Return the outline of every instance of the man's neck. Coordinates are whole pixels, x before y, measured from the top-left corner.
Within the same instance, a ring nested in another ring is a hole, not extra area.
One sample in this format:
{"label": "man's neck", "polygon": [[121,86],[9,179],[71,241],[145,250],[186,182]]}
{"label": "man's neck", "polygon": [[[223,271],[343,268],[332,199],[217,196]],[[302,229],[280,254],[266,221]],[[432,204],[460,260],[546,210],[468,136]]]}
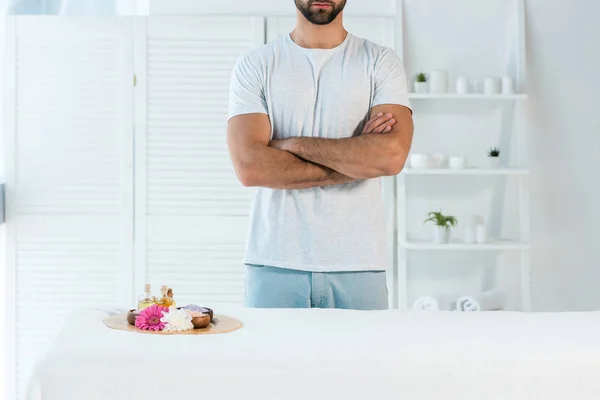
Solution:
{"label": "man's neck", "polygon": [[306,20],[304,16],[298,10],[297,23],[296,28],[292,31],[290,35],[293,41],[301,47],[323,49],[331,49],[340,45],[346,38],[348,33],[343,26],[342,12],[332,23],[326,25],[315,25]]}

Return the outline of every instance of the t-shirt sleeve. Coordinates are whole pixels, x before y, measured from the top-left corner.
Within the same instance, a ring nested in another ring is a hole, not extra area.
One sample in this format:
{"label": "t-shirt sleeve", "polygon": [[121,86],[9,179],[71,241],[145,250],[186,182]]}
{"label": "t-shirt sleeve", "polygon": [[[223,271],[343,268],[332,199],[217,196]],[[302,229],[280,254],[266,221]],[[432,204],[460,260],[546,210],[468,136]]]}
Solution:
{"label": "t-shirt sleeve", "polygon": [[378,61],[375,67],[375,78],[373,106],[384,104],[395,104],[404,106],[412,110],[410,105],[408,93],[407,79],[404,65],[396,53],[390,49],[385,49]]}
{"label": "t-shirt sleeve", "polygon": [[238,59],[232,71],[230,85],[229,96],[228,119],[241,114],[258,113],[263,113],[268,114],[266,101],[264,93],[264,81],[259,70],[248,56],[244,55]]}

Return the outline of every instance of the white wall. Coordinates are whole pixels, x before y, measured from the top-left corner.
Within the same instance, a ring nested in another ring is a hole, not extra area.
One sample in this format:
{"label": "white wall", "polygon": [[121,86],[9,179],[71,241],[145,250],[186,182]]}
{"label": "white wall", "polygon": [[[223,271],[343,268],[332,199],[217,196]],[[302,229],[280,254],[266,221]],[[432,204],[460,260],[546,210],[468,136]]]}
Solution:
{"label": "white wall", "polygon": [[559,1],[527,0],[529,78],[529,114],[531,118],[532,196],[532,230],[534,273],[534,304],[538,310],[600,310],[600,237],[598,229],[600,225],[600,185],[598,157],[600,150],[600,54],[598,50],[600,2],[584,0]]}

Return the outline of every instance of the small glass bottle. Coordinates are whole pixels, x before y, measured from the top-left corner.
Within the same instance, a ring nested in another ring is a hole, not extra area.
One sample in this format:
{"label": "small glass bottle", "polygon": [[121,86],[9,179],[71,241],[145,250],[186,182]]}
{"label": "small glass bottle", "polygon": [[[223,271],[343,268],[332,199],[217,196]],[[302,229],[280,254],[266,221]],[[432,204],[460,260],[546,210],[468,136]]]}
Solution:
{"label": "small glass bottle", "polygon": [[173,292],[172,288],[168,288],[167,295],[171,300],[172,302],[172,306],[175,307],[176,307],[176,303],[173,297]]}
{"label": "small glass bottle", "polygon": [[156,300],[156,304],[163,307],[168,308],[175,304],[172,298],[168,296],[167,291],[168,293],[168,287],[164,284],[161,288],[161,297]]}
{"label": "small glass bottle", "polygon": [[151,285],[149,284],[145,284],[144,294],[138,297],[138,310],[140,311],[144,309],[149,307],[155,303],[155,297],[151,295]]}

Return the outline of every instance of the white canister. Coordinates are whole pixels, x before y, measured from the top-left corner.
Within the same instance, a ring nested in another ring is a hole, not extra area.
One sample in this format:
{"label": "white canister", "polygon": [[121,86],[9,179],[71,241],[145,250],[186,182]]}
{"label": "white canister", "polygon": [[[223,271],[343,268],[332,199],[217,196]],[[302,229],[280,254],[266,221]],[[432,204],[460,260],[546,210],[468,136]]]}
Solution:
{"label": "white canister", "polygon": [[448,71],[439,69],[432,71],[430,79],[430,86],[429,88],[431,93],[437,93],[439,94],[448,92]]}
{"label": "white canister", "polygon": [[467,244],[472,244],[476,243],[476,228],[474,224],[470,223],[465,226],[464,239],[464,243]]}
{"label": "white canister", "polygon": [[467,164],[467,159],[464,157],[450,157],[448,161],[449,168],[454,169],[461,169],[466,168]]}
{"label": "white canister", "polygon": [[469,93],[469,87],[467,78],[463,76],[461,76],[457,78],[456,85],[456,93],[459,94],[465,94]]}
{"label": "white canister", "polygon": [[484,93],[487,95],[496,95],[500,93],[500,83],[499,79],[492,77],[490,77],[485,80],[484,87]]}
{"label": "white canister", "polygon": [[476,232],[476,242],[479,244],[483,244],[487,243],[487,230],[485,224],[481,223],[477,225]]}
{"label": "white canister", "polygon": [[502,80],[502,93],[506,95],[511,94],[515,92],[513,81],[514,80],[510,77],[503,77]]}

